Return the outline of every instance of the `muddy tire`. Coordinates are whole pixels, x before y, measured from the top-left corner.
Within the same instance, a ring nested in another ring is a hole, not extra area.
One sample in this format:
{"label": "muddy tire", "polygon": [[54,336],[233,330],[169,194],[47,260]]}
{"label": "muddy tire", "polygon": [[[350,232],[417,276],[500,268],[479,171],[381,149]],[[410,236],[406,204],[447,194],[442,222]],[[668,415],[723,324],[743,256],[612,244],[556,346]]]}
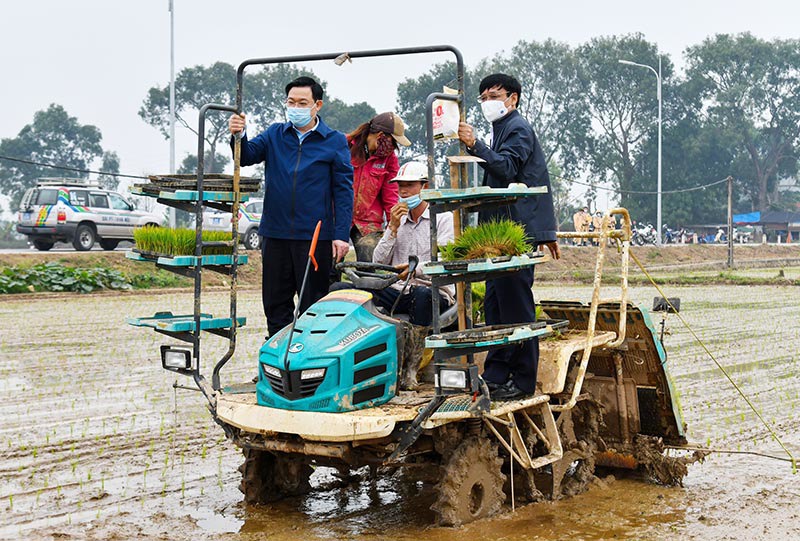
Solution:
{"label": "muddy tire", "polygon": [[307,494],[311,489],[309,478],[312,472],[312,468],[302,460],[285,455],[278,455],[265,451],[250,449],[243,449],[245,460],[238,470],[242,473],[242,480],[239,487],[244,496],[245,502],[249,504],[259,504],[273,502],[287,497]]}
{"label": "muddy tire", "polygon": [[436,513],[438,524],[445,526],[458,526],[482,518],[491,516],[499,512],[505,499],[503,485],[506,476],[500,471],[503,461],[498,455],[497,448],[493,441],[486,437],[473,437],[465,440],[455,449],[442,468],[442,474],[437,487],[438,498],[432,508]]}
{"label": "muddy tire", "polygon": [[[539,502],[547,499],[536,483],[536,472],[533,470],[525,470],[516,463],[514,471],[516,486],[516,496],[521,496],[523,501],[529,503]],[[522,439],[525,443],[528,452],[531,457],[536,457],[541,456],[547,453],[547,449],[536,433],[524,419],[522,416],[517,415],[515,421],[520,427]],[[535,407],[528,412],[538,426],[541,426],[541,417]],[[510,493],[510,484],[508,487]]]}
{"label": "muddy tire", "polygon": [[577,403],[573,409],[561,413],[556,421],[562,445],[563,455],[561,459],[533,473],[534,486],[543,494],[553,500],[576,495],[585,492],[596,478],[594,474],[595,468],[595,454],[600,443],[599,433],[602,421],[600,406],[591,400],[584,400]]}

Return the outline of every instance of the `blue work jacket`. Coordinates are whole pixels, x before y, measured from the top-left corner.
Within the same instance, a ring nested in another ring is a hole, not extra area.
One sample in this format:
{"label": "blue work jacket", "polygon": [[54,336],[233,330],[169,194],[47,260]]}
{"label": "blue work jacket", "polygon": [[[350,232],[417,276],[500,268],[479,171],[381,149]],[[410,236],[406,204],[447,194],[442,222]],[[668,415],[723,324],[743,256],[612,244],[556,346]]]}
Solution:
{"label": "blue work jacket", "polygon": [[241,165],[246,166],[265,162],[265,187],[264,206],[259,229],[259,235],[274,239],[311,240],[318,220],[323,220],[319,239],[348,241],[352,219],[353,197],[353,170],[350,160],[350,151],[344,134],[329,127],[319,118],[318,126],[301,141],[291,123],[275,123],[252,140],[248,140],[246,134],[242,137],[241,152]]}
{"label": "blue work jacket", "polygon": [[523,225],[528,235],[538,244],[556,241],[557,224],[554,209],[552,191],[544,153],[530,124],[522,117],[518,111],[514,110],[492,124],[493,136],[491,147],[477,139],[475,144],[468,152],[486,161],[478,164],[484,169],[483,185],[495,188],[506,188],[511,183],[523,183],[530,187],[546,186],[549,190],[547,194],[519,199],[513,204],[479,212],[479,221],[483,222],[493,219],[511,219]]}

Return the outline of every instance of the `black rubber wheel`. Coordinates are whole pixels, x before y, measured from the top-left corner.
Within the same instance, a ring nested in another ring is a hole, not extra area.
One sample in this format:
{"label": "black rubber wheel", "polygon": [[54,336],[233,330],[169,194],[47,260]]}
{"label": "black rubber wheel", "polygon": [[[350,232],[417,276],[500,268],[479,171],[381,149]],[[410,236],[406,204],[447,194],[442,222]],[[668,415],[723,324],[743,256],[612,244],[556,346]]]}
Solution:
{"label": "black rubber wheel", "polygon": [[36,249],[40,251],[48,251],[54,246],[54,242],[47,241],[36,239],[38,240],[33,240],[33,244]]}
{"label": "black rubber wheel", "polygon": [[457,447],[443,466],[441,478],[437,486],[438,498],[432,508],[437,513],[438,523],[444,526],[457,526],[482,518],[494,515],[499,512],[505,499],[503,485],[506,477],[501,471],[502,460],[498,455],[497,445],[487,437],[473,437],[465,440]]}
{"label": "black rubber wheel", "polygon": [[243,243],[247,250],[257,250],[260,248],[261,240],[260,236],[258,234],[258,229],[255,227],[249,229],[244,236]]}
{"label": "black rubber wheel", "polygon": [[72,244],[76,251],[86,251],[91,250],[95,243],[96,239],[96,233],[92,225],[86,224],[82,224],[77,227]]}
{"label": "black rubber wheel", "polygon": [[313,469],[301,458],[290,455],[279,454],[253,449],[242,449],[246,461],[238,468],[242,475],[242,480],[239,489],[244,495],[245,502],[251,504],[261,504],[280,500],[286,497],[303,495],[308,493],[311,489],[309,479]]}
{"label": "black rubber wheel", "polygon": [[99,239],[99,243],[103,250],[111,251],[117,248],[118,244],[119,244],[120,240],[116,239]]}

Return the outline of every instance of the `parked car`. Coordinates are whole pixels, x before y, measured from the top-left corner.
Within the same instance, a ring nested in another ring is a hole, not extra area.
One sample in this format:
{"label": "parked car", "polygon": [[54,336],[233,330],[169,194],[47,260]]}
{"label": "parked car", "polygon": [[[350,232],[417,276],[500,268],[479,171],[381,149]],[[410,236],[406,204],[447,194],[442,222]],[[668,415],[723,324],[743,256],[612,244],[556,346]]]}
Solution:
{"label": "parked car", "polygon": [[22,198],[18,214],[16,229],[19,233],[26,235],[33,246],[42,251],[50,250],[56,242],[70,242],[78,252],[90,250],[97,241],[104,250],[114,250],[121,240],[133,241],[134,227],[163,225],[164,217],[138,208],[118,192],[101,189],[99,185],[80,179],[51,179],[40,179],[35,187],[28,189]]}
{"label": "parked car", "polygon": [[[258,227],[260,222],[263,209],[263,200],[259,199],[252,199],[240,206],[239,215],[238,230],[240,240],[247,250],[256,250],[260,248],[261,242],[261,238],[258,234]],[[203,215],[203,228],[209,230],[218,230],[231,231],[231,213],[227,212],[210,209],[205,209]]]}

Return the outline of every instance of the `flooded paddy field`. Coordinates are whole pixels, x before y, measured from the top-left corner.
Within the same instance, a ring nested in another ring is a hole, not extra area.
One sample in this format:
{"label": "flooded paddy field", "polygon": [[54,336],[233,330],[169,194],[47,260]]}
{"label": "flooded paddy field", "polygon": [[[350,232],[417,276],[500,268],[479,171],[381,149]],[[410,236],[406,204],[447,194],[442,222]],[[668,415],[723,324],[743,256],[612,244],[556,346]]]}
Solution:
{"label": "flooded paddy field", "polygon": [[[158,346],[172,341],[149,330],[127,326],[125,317],[148,316],[165,309],[190,314],[192,306],[191,292],[3,297],[0,306],[0,539],[119,539],[135,537],[178,540],[323,539],[458,539],[466,537],[513,540],[556,539],[800,539],[800,477],[792,474],[790,463],[744,454],[711,454],[704,463],[691,466],[683,487],[668,488],[630,478],[605,479],[586,493],[567,500],[529,505],[458,529],[432,527],[433,489],[399,474],[372,482],[363,471],[363,480],[341,487],[328,469],[320,467],[311,479],[319,489],[309,496],[266,506],[245,506],[238,490],[241,455],[211,420],[200,393],[172,388],[176,376],[161,369]],[[793,454],[800,457],[800,287],[668,287],[667,295],[680,297],[683,316]],[[670,315],[666,343],[671,373],[682,403],[690,441],[716,448],[787,456],[679,320]],[[257,352],[265,333],[258,290],[239,293],[239,310],[249,321],[240,331],[237,354],[223,371],[223,384],[246,381],[254,377]],[[589,298],[589,287],[556,288],[536,286],[537,298]],[[222,354],[227,342],[212,336],[204,340],[205,372]],[[227,313],[227,292],[208,292],[203,310],[217,315]],[[649,307],[656,292],[651,288],[634,288],[631,293],[635,301]],[[177,375],[180,385],[190,381]]]}

